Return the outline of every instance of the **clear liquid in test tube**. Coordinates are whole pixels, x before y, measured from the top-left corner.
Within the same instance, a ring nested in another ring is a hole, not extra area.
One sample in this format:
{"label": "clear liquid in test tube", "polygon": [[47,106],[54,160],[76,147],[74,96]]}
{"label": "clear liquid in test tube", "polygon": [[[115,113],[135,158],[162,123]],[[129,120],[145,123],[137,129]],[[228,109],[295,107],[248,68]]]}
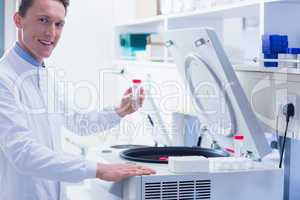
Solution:
{"label": "clear liquid in test tube", "polygon": [[140,106],[140,95],[141,85],[142,81],[138,79],[134,79],[133,81],[132,79],[132,108],[133,106],[134,110],[138,110]]}

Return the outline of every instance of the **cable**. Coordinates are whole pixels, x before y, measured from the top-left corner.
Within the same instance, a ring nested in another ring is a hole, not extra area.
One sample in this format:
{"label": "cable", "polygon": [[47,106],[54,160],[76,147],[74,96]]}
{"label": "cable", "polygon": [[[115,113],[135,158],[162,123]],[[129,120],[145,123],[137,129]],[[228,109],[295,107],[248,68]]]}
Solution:
{"label": "cable", "polygon": [[279,127],[279,115],[277,112],[276,121],[276,136],[277,148],[279,151],[279,155],[280,157],[281,149],[281,144],[279,134],[278,128],[279,130],[278,125]]}
{"label": "cable", "polygon": [[284,151],[286,140],[288,127],[289,121],[288,121],[286,125],[285,131],[283,144],[281,150],[280,161],[279,168],[282,168],[283,157]]}
{"label": "cable", "polygon": [[285,146],[287,134],[289,122],[290,121],[290,117],[294,117],[295,113],[295,109],[293,104],[292,103],[288,103],[290,104],[285,105],[283,109],[283,113],[286,117],[286,126],[284,136],[283,146],[282,144],[280,159],[279,168],[282,168],[283,157]]}

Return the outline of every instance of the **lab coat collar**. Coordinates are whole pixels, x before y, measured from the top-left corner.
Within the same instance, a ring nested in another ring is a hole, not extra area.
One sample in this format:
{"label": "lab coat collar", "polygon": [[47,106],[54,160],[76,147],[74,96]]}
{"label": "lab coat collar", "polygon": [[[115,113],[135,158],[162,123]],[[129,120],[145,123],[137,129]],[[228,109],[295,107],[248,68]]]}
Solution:
{"label": "lab coat collar", "polygon": [[20,75],[23,73],[33,71],[35,71],[40,68],[34,65],[23,58],[17,53],[15,47],[13,47],[6,53],[5,58],[6,56],[10,63],[11,62],[14,69],[17,74]]}
{"label": "lab coat collar", "polygon": [[22,58],[28,62],[32,65],[37,67],[41,67],[41,64],[29,53],[24,49],[23,49],[19,43],[20,42],[16,42],[14,48],[15,52]]}

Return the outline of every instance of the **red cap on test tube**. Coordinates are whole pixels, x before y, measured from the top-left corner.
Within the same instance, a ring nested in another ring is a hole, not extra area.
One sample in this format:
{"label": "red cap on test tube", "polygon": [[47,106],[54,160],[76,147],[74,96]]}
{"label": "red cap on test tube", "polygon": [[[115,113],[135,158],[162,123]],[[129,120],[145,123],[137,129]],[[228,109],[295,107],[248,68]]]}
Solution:
{"label": "red cap on test tube", "polygon": [[244,140],[244,136],[242,135],[237,135],[233,137],[235,138],[233,139],[238,140]]}
{"label": "red cap on test tube", "polygon": [[140,84],[142,81],[139,79],[133,79],[132,82],[136,84]]}

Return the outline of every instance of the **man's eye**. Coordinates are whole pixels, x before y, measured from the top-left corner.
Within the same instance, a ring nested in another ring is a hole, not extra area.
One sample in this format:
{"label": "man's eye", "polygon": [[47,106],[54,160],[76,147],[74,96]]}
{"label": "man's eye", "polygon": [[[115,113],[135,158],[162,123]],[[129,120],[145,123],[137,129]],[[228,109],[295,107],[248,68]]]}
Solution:
{"label": "man's eye", "polygon": [[56,25],[59,29],[60,28],[64,27],[64,23],[62,22],[58,22],[60,23],[56,23]]}
{"label": "man's eye", "polygon": [[48,19],[46,18],[39,18],[39,21],[42,23],[48,23]]}

